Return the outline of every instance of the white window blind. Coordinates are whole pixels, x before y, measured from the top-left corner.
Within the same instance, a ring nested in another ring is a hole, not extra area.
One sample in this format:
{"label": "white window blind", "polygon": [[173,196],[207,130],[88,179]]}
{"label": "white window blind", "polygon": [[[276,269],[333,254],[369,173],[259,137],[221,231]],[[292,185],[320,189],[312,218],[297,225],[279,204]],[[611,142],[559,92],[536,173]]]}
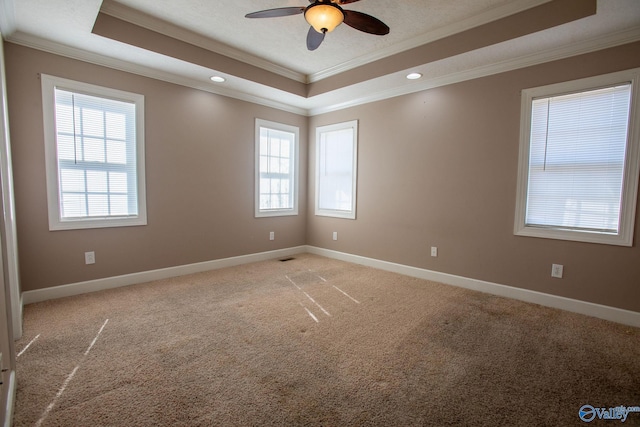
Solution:
{"label": "white window blind", "polygon": [[136,216],[138,214],[137,195],[135,119],[135,104],[92,96],[55,88],[57,158],[59,174],[60,215],[63,220],[76,218]]}
{"label": "white window blind", "polygon": [[257,162],[256,185],[257,189],[256,202],[256,216],[292,215],[297,213],[296,189],[297,185],[296,180],[298,128],[257,119],[257,145],[256,150]]}
{"label": "white window blind", "polygon": [[144,96],[46,75],[42,75],[43,105],[49,217],[49,228],[55,230],[142,225],[146,224],[146,211],[144,165]]}
{"label": "white window blind", "polygon": [[640,164],[640,129],[638,125],[640,68],[522,90],[519,168],[514,229],[515,235],[627,246],[633,244]]}
{"label": "white window blind", "polygon": [[317,145],[317,153],[316,214],[319,215],[355,218],[357,149],[357,121],[327,126],[318,128],[316,141]]}
{"label": "white window blind", "polygon": [[611,233],[617,233],[619,229],[622,189],[628,128],[631,84],[612,87],[565,95],[535,99],[532,104],[528,197],[527,201],[526,224],[544,227],[554,227]]}
{"label": "white window blind", "polygon": [[351,209],[352,198],[353,160],[353,129],[344,129],[330,132],[322,133],[320,141],[320,160],[319,205],[321,209],[348,211]]}

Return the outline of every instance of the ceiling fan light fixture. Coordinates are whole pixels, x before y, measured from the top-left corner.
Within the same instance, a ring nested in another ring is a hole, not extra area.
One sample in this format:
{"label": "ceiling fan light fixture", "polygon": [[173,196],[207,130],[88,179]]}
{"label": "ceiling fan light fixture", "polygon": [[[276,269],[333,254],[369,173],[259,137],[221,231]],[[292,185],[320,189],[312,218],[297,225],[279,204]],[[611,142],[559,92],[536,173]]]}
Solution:
{"label": "ceiling fan light fixture", "polygon": [[340,7],[332,3],[320,3],[316,2],[308,7],[305,11],[304,14],[306,21],[319,33],[324,33],[333,31],[336,27],[342,23],[344,19],[344,13]]}

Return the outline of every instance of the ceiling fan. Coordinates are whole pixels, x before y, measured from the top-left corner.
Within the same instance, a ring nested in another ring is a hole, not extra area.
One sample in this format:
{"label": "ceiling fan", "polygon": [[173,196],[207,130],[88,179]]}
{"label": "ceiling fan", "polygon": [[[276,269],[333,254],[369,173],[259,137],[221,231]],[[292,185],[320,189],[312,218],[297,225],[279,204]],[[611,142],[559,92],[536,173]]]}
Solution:
{"label": "ceiling fan", "polygon": [[307,35],[307,49],[314,50],[318,48],[324,39],[326,33],[332,31],[343,22],[353,28],[370,34],[381,35],[385,35],[389,33],[389,27],[378,19],[370,15],[356,11],[343,9],[341,5],[355,2],[360,0],[310,0],[310,5],[306,7],[286,7],[264,10],[251,13],[244,16],[247,18],[266,18],[288,16],[300,14],[304,14],[305,19],[311,26]]}

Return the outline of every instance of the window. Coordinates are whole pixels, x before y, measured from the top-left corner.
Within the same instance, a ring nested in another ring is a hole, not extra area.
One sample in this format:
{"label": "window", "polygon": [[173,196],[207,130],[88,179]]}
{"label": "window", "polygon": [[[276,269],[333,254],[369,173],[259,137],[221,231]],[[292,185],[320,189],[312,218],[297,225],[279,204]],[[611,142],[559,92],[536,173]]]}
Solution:
{"label": "window", "polygon": [[42,81],[49,229],[54,230],[146,225],[144,158],[144,96],[50,76],[42,75]]}
{"label": "window", "polygon": [[358,125],[357,120],[333,125],[318,127],[316,131],[316,202],[315,215],[328,216],[356,219],[356,188],[357,166],[357,143]]}
{"label": "window", "polygon": [[518,235],[628,246],[632,245],[638,182],[639,144],[637,119],[638,115],[638,79],[640,73],[639,69],[525,90],[522,94],[522,114],[519,171],[515,231]]}
{"label": "window", "polygon": [[255,217],[298,215],[298,199],[297,194],[298,182],[298,149],[299,131],[297,127],[256,119],[255,152],[256,157],[255,176],[256,184]]}

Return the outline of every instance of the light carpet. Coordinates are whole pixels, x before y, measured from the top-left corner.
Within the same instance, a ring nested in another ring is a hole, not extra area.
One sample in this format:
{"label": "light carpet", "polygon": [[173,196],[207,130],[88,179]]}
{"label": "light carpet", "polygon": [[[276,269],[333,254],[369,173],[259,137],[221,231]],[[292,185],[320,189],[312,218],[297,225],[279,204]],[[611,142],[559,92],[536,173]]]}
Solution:
{"label": "light carpet", "polygon": [[[18,341],[16,426],[445,426],[551,426],[586,425],[577,414],[582,405],[597,407],[640,406],[640,329],[619,324],[303,253],[286,262],[273,260],[28,305],[24,311],[24,337]],[[624,425],[640,425],[640,413],[630,413]],[[587,425],[614,425],[621,422],[596,419]]]}

